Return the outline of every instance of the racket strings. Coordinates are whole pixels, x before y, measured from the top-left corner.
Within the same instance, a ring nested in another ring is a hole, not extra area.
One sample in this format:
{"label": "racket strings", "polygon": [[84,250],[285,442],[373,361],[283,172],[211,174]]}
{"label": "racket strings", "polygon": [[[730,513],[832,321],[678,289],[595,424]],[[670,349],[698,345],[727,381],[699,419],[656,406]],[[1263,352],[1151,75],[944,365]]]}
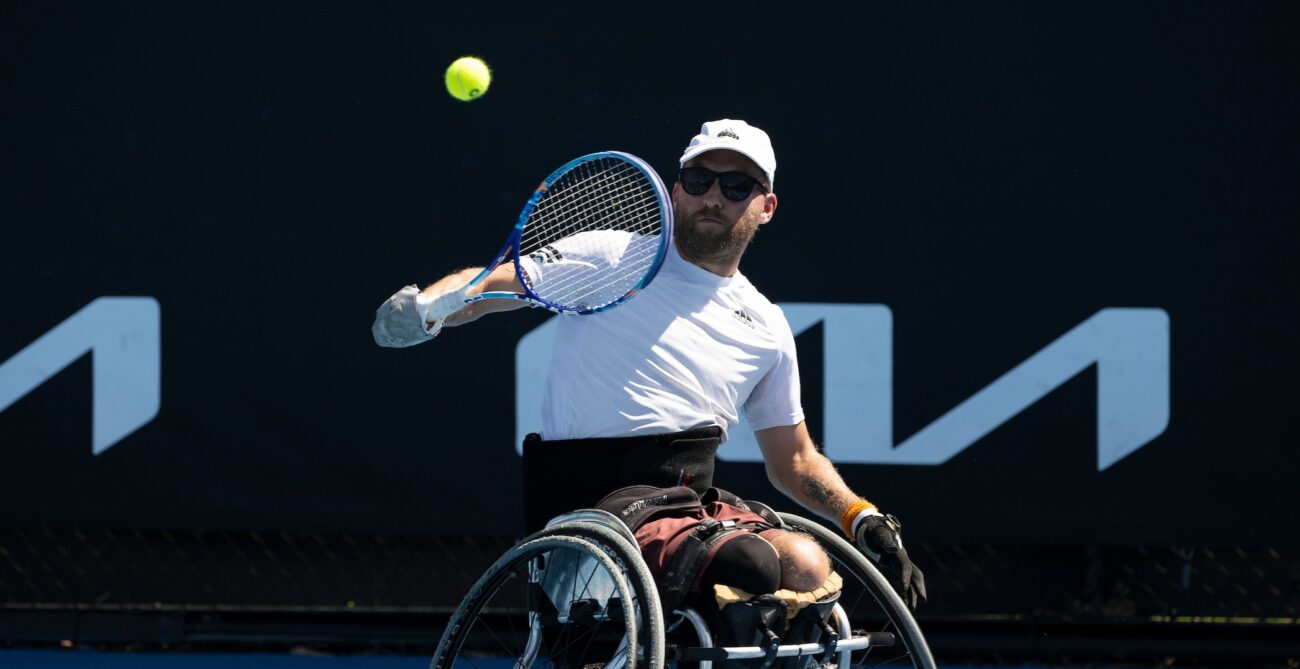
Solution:
{"label": "racket strings", "polygon": [[657,253],[657,244],[641,244],[642,249],[649,248],[648,252],[643,251],[633,255],[626,255],[617,267],[605,272],[593,271],[582,273],[581,278],[555,286],[547,286],[547,298],[559,304],[583,307],[594,306],[610,302],[623,296],[638,283]]}
{"label": "racket strings", "polygon": [[566,304],[576,304],[594,299],[593,293],[599,292],[607,302],[616,299],[636,285],[658,255],[658,243],[645,236],[629,233],[618,237],[603,234],[592,244],[591,235],[575,237],[585,243],[578,246],[586,248],[570,248],[569,252],[578,255],[604,259],[586,267],[584,271],[572,271],[561,275],[562,279],[551,281],[546,287],[547,299]]}
{"label": "racket strings", "polygon": [[[615,163],[614,169],[581,169],[595,167],[588,165],[581,166],[575,173],[580,170],[586,174],[570,174],[556,182],[539,204],[537,216],[542,220],[553,218],[581,223],[584,219],[573,215],[584,208],[594,215],[607,214],[620,208],[609,199],[647,193],[645,177],[638,170],[621,163]],[[596,225],[602,228],[610,227]]]}
{"label": "racket strings", "polygon": [[529,228],[525,232],[525,239],[555,239],[564,236],[552,226],[567,224],[576,228],[585,223],[586,219],[576,214],[590,209],[589,201],[593,194],[610,190],[612,183],[621,175],[608,169],[594,169],[592,164],[584,164],[565,175],[550,187],[531,215],[529,221]]}
{"label": "racket strings", "polygon": [[[530,251],[579,230],[620,229],[644,233],[658,229],[660,222],[657,217],[645,217],[644,208],[657,208],[657,197],[639,170],[617,162],[622,169],[610,169],[584,170],[588,165],[581,166],[557,181],[539,203],[530,218],[521,243],[521,249]],[[623,199],[632,199],[632,204],[641,208],[638,212],[624,205]],[[615,224],[606,225],[600,218],[608,218],[612,213],[615,217]],[[566,182],[571,175],[581,180]],[[641,225],[627,225],[628,219]],[[591,173],[578,175],[579,170]]]}
{"label": "racket strings", "polygon": [[558,194],[547,207],[539,207],[539,212],[530,221],[530,227],[523,242],[524,249],[532,250],[584,230],[622,230],[649,235],[658,231],[659,226],[657,201],[654,197],[634,199],[638,195],[645,195],[630,183],[615,184],[605,184],[583,193],[570,191]]}
{"label": "racket strings", "polygon": [[[554,281],[544,281],[545,299],[557,304],[578,308],[594,308],[618,299],[634,288],[653,264],[659,252],[658,239],[641,241],[644,236],[662,234],[662,213],[658,193],[641,171],[620,161],[606,159],[580,166],[559,179],[540,200],[529,218],[520,243],[520,254],[528,255],[564,240],[569,252],[580,256],[607,259],[582,272],[573,268],[559,274]],[[581,234],[624,231],[627,235]]]}
{"label": "racket strings", "polygon": [[[574,271],[564,275],[568,280],[549,280],[544,288],[545,298],[554,302],[572,306],[591,306],[593,302],[605,303],[617,299],[635,287],[658,254],[658,243],[639,241],[643,238],[630,240],[615,263],[584,268],[585,271]],[[608,249],[609,255],[619,253],[619,249]]]}

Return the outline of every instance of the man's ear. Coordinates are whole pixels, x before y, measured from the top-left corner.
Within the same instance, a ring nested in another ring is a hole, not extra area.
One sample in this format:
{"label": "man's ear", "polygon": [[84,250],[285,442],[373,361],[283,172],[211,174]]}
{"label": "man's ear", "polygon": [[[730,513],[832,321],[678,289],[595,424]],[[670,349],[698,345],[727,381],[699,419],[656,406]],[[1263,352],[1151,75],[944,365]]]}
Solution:
{"label": "man's ear", "polygon": [[773,193],[769,193],[764,196],[764,205],[760,222],[760,224],[766,223],[771,220],[777,208],[778,202],[777,196]]}

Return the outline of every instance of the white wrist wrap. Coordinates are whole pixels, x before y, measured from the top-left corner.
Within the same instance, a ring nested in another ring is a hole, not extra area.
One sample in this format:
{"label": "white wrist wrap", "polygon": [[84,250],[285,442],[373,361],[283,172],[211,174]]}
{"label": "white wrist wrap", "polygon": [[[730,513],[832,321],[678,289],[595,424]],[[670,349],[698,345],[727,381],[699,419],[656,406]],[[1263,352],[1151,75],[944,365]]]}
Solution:
{"label": "white wrist wrap", "polygon": [[[440,321],[458,311],[466,305],[465,301],[469,288],[468,284],[446,293],[441,294],[424,302],[422,316],[428,321]],[[421,298],[425,298],[422,293]]]}
{"label": "white wrist wrap", "polygon": [[416,311],[421,320],[423,329],[428,333],[430,337],[436,336],[441,329],[445,319],[441,318],[431,319],[429,315],[437,298],[433,298],[427,297],[424,293],[420,293],[415,299]]}
{"label": "white wrist wrap", "polygon": [[429,314],[434,298],[427,295],[422,292],[414,297],[415,312],[423,323],[429,322],[428,314]]}

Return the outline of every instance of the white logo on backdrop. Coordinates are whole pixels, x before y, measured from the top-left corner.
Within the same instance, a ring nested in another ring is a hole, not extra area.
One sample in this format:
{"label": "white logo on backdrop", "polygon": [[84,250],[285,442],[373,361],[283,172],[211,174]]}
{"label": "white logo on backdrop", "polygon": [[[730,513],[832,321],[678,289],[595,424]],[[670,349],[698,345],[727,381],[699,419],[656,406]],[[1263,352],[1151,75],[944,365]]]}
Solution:
{"label": "white logo on backdrop", "polygon": [[153,297],[102,297],[96,299],[30,344],[0,365],[0,413],[87,353],[92,353],[92,453],[98,455],[148,423],[157,415],[160,405],[160,306]]}
{"label": "white logo on backdrop", "polygon": [[[893,331],[891,310],[885,305],[793,303],[781,305],[796,335],[819,323],[824,323],[824,417],[809,417],[823,422],[824,449],[838,463],[941,465],[1092,365],[1097,367],[1097,469],[1104,470],[1165,432],[1169,418],[1169,316],[1163,309],[1104,308],[1038,351],[898,445],[893,441]],[[524,434],[536,430],[540,422],[542,399],[557,323],[552,318],[520,339],[516,352],[516,447],[521,450]],[[742,420],[718,454],[725,460],[760,462],[761,454],[749,426]]]}

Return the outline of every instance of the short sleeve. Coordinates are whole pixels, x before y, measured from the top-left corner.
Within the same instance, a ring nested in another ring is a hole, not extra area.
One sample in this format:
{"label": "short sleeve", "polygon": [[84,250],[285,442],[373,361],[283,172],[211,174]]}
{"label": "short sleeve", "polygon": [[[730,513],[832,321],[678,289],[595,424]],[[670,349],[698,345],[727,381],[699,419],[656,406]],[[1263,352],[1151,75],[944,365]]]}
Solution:
{"label": "short sleeve", "polygon": [[616,300],[637,284],[656,258],[659,237],[614,230],[580,232],[520,257],[520,267],[528,287],[543,299],[571,306],[579,303],[604,304]]}
{"label": "short sleeve", "polygon": [[777,310],[781,329],[775,363],[759,381],[748,399],[743,405],[743,409],[752,429],[759,430],[774,427],[796,425],[805,419],[801,403],[801,389],[797,356],[793,334],[779,308],[772,307]]}

